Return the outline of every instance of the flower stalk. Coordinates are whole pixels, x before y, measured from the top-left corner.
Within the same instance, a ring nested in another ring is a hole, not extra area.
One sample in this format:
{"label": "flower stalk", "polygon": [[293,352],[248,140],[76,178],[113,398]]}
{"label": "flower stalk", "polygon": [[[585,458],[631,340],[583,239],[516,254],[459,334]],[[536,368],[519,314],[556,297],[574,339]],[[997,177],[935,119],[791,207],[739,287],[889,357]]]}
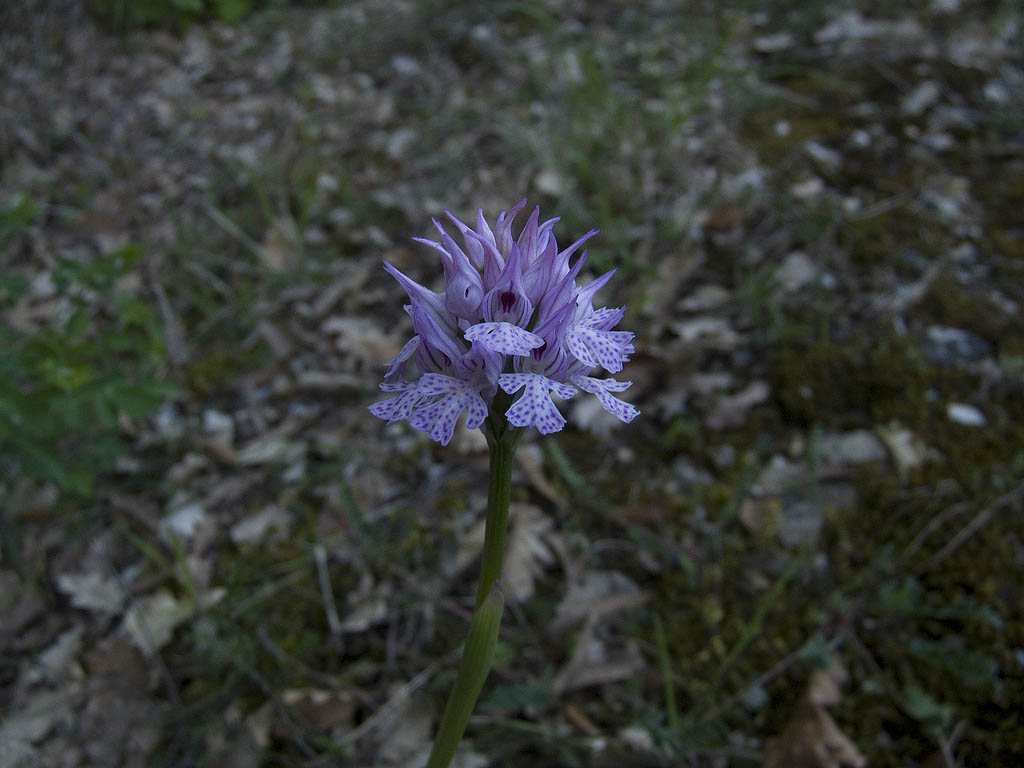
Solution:
{"label": "flower stalk", "polygon": [[476,609],[472,618],[455,682],[444,711],[426,768],[447,768],[453,758],[493,662],[504,602],[498,583],[494,582],[490,587],[485,598]]}

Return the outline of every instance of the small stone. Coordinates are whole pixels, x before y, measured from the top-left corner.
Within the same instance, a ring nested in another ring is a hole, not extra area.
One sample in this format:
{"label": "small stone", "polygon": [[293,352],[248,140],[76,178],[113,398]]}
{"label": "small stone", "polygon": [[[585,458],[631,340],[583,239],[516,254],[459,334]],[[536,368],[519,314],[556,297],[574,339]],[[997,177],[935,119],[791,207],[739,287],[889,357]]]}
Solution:
{"label": "small stone", "polygon": [[537,189],[543,194],[554,196],[558,196],[564,193],[565,189],[564,181],[559,173],[552,169],[547,168],[540,171],[536,177],[534,182]]}
{"label": "small stone", "polygon": [[838,170],[842,163],[842,155],[837,151],[817,141],[808,141],[805,146],[805,150],[810,157],[819,167],[822,171],[831,172]]}
{"label": "small stone", "polygon": [[825,191],[825,184],[823,180],[817,177],[812,177],[803,181],[795,183],[790,188],[790,195],[805,203],[816,203],[823,195]]}
{"label": "small stone", "polygon": [[1003,105],[1008,103],[1011,98],[1011,92],[1004,82],[996,80],[991,80],[986,83],[983,88],[983,94],[986,100],[994,104]]}
{"label": "small stone", "polygon": [[959,362],[974,362],[993,355],[993,347],[987,340],[969,331],[952,327],[933,325],[927,329],[923,352],[926,358],[935,363],[943,365],[949,365]]}
{"label": "small stone", "polygon": [[231,446],[233,442],[235,426],[231,416],[220,411],[211,408],[203,411],[202,424],[203,432],[208,435],[215,441],[225,446]]}
{"label": "small stone", "polygon": [[863,149],[867,149],[872,143],[871,135],[866,130],[860,129],[855,129],[850,135],[850,141],[856,148]]}
{"label": "small stone", "polygon": [[977,427],[984,426],[987,422],[983,413],[978,409],[971,405],[963,403],[950,403],[947,407],[947,415],[950,420],[958,424],[965,426]]}
{"label": "small stone", "polygon": [[776,270],[775,279],[784,292],[789,293],[797,291],[813,280],[819,270],[805,253],[801,251],[794,251],[788,255],[781,266]]}
{"label": "small stone", "polygon": [[161,438],[165,440],[172,441],[182,437],[185,431],[185,424],[176,406],[170,402],[165,402],[157,411],[153,417],[156,429]]}
{"label": "small stone", "polygon": [[793,36],[787,32],[781,32],[762,36],[755,39],[753,43],[754,50],[760,53],[774,53],[782,51],[792,47],[793,43]]}
{"label": "small stone", "polygon": [[900,107],[902,114],[911,117],[919,116],[938,101],[942,94],[936,81],[929,80],[921,83],[902,99]]}
{"label": "small stone", "polygon": [[816,448],[822,463],[827,467],[838,467],[856,464],[885,461],[887,455],[884,445],[872,432],[865,430],[856,430],[846,433],[823,436],[818,442]]}

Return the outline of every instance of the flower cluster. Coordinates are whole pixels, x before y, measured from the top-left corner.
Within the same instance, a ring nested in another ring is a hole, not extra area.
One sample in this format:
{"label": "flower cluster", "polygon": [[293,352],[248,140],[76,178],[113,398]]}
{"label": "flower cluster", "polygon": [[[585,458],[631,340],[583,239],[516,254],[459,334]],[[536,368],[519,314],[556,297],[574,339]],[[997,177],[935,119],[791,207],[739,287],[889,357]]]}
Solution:
{"label": "flower cluster", "polygon": [[572,262],[572,255],[598,230],[592,230],[561,251],[551,230],[558,218],[539,223],[539,208],[535,209],[514,241],[511,223],[526,204],[525,200],[499,215],[492,230],[479,210],[475,230],[447,213],[462,237],[462,247],[434,220],[441,241],[415,238],[440,253],[446,286],[442,294],[423,287],[386,262],[383,267],[403,286],[411,302],[406,306],[416,334],[389,363],[381,389],[396,395],[370,405],[370,412],[389,423],[403,419],[445,446],[450,441],[456,421],[464,410],[467,428],[480,428],[490,413],[499,388],[510,396],[523,391],[503,413],[513,427],[535,426],[544,435],[561,430],[566,422],[550,398],[570,399],[580,390],[597,396],[605,410],[630,423],[640,411],[611,393],[624,391],[632,383],[590,376],[595,367],[618,373],[634,351],[632,332],[612,330],[624,315],[625,308],[593,308],[594,294],[611,279],[614,270],[581,287],[575,282],[588,256],[585,251]]}

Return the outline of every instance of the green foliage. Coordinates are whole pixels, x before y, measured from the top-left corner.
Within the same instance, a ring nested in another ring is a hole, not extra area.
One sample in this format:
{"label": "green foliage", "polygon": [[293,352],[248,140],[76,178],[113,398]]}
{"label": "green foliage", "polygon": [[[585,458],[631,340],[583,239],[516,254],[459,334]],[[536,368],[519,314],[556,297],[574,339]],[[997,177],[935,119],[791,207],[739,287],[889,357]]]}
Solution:
{"label": "green foliage", "polygon": [[[118,436],[119,413],[138,419],[150,413],[173,388],[157,377],[164,360],[162,338],[154,310],[134,292],[117,285],[142,255],[138,246],[126,245],[101,258],[86,262],[67,255],[59,255],[52,275],[60,308],[51,322],[29,332],[9,325],[6,314],[0,318],[0,459],[13,462],[25,476],[56,483],[62,491],[87,496],[97,474],[111,469],[124,447]],[[17,197],[0,211],[0,234],[9,243],[32,221],[34,208],[24,197]],[[25,291],[25,280],[0,269],[0,310],[9,310]]]}
{"label": "green foliage", "polygon": [[87,4],[90,13],[101,22],[114,28],[123,30],[148,26],[159,26],[182,27],[196,20],[213,19],[228,23],[238,22],[259,7],[280,7],[288,4],[286,0],[192,0],[90,0]]}

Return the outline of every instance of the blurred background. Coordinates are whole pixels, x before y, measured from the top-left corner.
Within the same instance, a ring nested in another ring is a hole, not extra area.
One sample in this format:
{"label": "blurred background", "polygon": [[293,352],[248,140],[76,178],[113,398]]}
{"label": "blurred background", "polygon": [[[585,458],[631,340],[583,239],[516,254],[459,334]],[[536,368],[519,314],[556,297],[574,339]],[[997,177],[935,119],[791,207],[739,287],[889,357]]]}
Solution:
{"label": "blurred background", "polygon": [[387,427],[368,413],[386,362],[412,333],[399,286],[379,268],[383,258],[433,288],[442,284],[436,254],[409,238],[432,235],[431,217],[495,215],[528,196],[566,245],[593,226],[589,270],[618,269],[600,304],[629,307],[623,327],[638,332],[628,396],[644,414],[626,427],[585,402],[563,403],[568,429],[519,449],[505,585],[509,600],[497,659],[458,761],[466,766],[1006,766],[1024,764],[1024,323],[1024,13],[1010,0],[592,3],[564,0],[456,4],[427,0],[307,3],[252,0],[5,0],[0,22],[0,766],[415,766],[423,762],[469,618],[486,494],[486,446],[463,429],[445,450],[403,424]]}

